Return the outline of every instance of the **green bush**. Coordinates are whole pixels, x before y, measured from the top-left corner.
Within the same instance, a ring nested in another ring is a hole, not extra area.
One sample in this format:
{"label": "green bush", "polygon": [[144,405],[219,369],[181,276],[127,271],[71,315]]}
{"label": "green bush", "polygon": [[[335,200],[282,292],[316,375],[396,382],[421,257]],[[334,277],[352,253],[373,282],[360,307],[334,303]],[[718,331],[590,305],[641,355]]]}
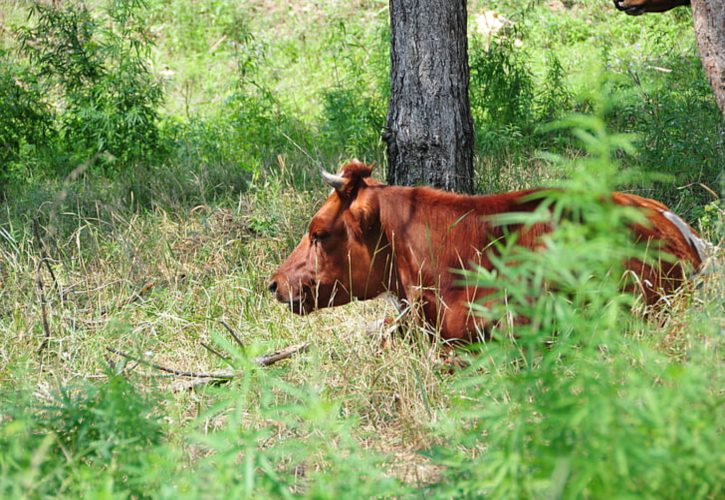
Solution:
{"label": "green bush", "polygon": [[[496,291],[500,307],[476,310],[498,324],[493,341],[477,348],[469,369],[443,370],[437,346],[396,341],[384,349],[363,332],[367,323],[389,313],[382,304],[369,303],[304,318],[293,317],[264,290],[269,273],[298,240],[324,191],[315,168],[353,156],[384,163],[380,140],[389,88],[388,2],[230,2],[226,0],[97,0],[84,2],[5,2],[5,26],[21,25],[18,48],[0,27],[0,156],[0,176],[7,180],[0,235],[0,498],[412,497],[722,497],[725,480],[718,446],[723,432],[720,317],[722,293],[717,266],[698,281],[695,299],[684,293],[647,322],[631,318],[637,299],[621,292],[621,262],[638,251],[622,229],[633,215],[606,202],[606,193],[618,186],[639,191],[641,179],[619,165],[671,175],[641,192],[667,202],[706,234],[719,239],[722,214],[717,203],[703,206],[699,182],[717,190],[722,161],[722,119],[696,56],[689,9],[632,19],[592,1],[479,0],[468,7],[494,9],[513,21],[485,51],[481,40],[471,40],[471,100],[476,123],[478,168],[490,169],[481,189],[507,191],[566,174],[566,195],[553,194],[545,203],[556,210],[536,214],[558,225],[546,252],[526,253],[506,244],[492,254],[496,269],[467,277]],[[302,340],[314,343],[307,354],[263,370],[218,341],[239,377],[226,386],[173,392],[145,366],[100,376],[98,347],[109,344],[157,350],[160,362],[180,368],[214,371],[223,362],[199,348],[223,317],[236,326],[251,357],[259,340],[267,351]],[[598,110],[601,78],[614,98],[598,119],[576,118],[573,123],[584,146],[562,128],[541,126],[570,112]],[[57,178],[96,154],[98,167],[72,183]],[[629,138],[605,134],[602,118],[609,128],[638,135],[638,154],[630,156]],[[35,354],[45,316],[52,336],[44,354]],[[584,161],[554,162],[541,149],[573,159],[590,153]],[[510,330],[507,317],[515,313],[530,319]],[[163,93],[153,74],[154,67],[164,79]],[[410,337],[423,333],[412,324]]]}
{"label": "green bush", "polygon": [[558,118],[568,110],[571,110],[573,105],[573,96],[566,81],[566,72],[561,62],[554,51],[549,51],[546,57],[546,73],[539,88],[536,89],[536,98],[535,103],[537,110],[537,119],[541,122],[545,123]]}
{"label": "green bush", "polygon": [[321,122],[319,130],[323,143],[338,150],[337,155],[361,158],[382,163],[384,158],[381,136],[386,123],[387,104],[389,89],[389,32],[387,28],[366,33],[359,27],[350,26],[341,20],[329,36],[329,45],[334,48],[335,85],[325,88],[321,92]]}
{"label": "green bush", "polygon": [[[356,420],[342,416],[341,403],[332,401],[312,385],[292,385],[262,371],[243,360],[238,359],[244,367],[242,379],[232,390],[221,392],[222,400],[214,409],[213,414],[226,414],[226,425],[218,431],[196,438],[197,444],[212,452],[200,466],[198,472],[203,479],[192,484],[195,490],[192,496],[217,496],[291,498],[295,496],[306,496],[312,498],[337,498],[350,496],[390,496],[407,491],[397,480],[386,476],[380,467],[382,459],[371,450],[364,450],[350,434]],[[244,421],[251,415],[263,418],[264,426],[251,426]]]}
{"label": "green bush", "polygon": [[[44,96],[42,88],[32,74],[13,60],[7,53],[0,51],[0,194],[4,186],[10,178],[21,179],[28,174],[25,161],[28,157],[41,156],[40,151],[47,149],[54,139],[53,121],[54,117],[53,111]],[[32,151],[38,153],[33,156]]]}
{"label": "green bush", "polygon": [[[612,92],[617,100],[607,116],[608,123],[619,130],[638,133],[638,153],[633,160],[636,166],[647,172],[668,175],[669,179],[655,184],[652,196],[673,205],[677,203],[683,205],[677,210],[689,219],[694,220],[700,215],[702,205],[711,200],[711,195],[699,186],[698,182],[703,182],[716,192],[725,159],[725,149],[720,135],[725,129],[722,117],[716,107],[712,93],[702,72],[701,62],[695,57],[672,57],[656,62],[672,71],[656,77],[644,68],[628,68],[628,78],[612,77]],[[680,192],[683,200],[675,198],[672,187],[672,183],[685,188]]]}
{"label": "green bush", "polygon": [[321,132],[326,143],[339,144],[342,151],[349,157],[378,158],[382,155],[377,151],[382,147],[380,138],[385,122],[384,102],[376,97],[368,95],[357,84],[350,87],[341,86],[324,91],[322,95],[323,101],[323,121]]}
{"label": "green bush", "polygon": [[[632,152],[628,137],[608,134],[602,119],[582,116],[569,120],[577,137],[581,139],[592,156],[576,162],[563,190],[547,193],[542,210],[530,216],[502,216],[499,223],[547,221],[557,229],[545,238],[546,250],[534,252],[507,245],[501,247],[492,271],[481,269],[467,274],[470,284],[494,290],[497,306],[486,308],[474,303],[473,310],[499,324],[492,334],[497,341],[481,346],[458,383],[462,398],[447,417],[446,446],[431,453],[436,462],[446,466],[445,480],[432,489],[443,496],[488,496],[496,498],[566,497],[620,498],[630,496],[653,498],[716,498],[722,495],[725,476],[719,436],[723,423],[718,385],[706,367],[716,363],[719,335],[703,332],[706,344],[690,348],[684,362],[658,353],[656,332],[631,314],[636,298],[622,291],[623,263],[630,258],[641,257],[644,251],[631,243],[627,226],[642,216],[607,201],[607,193],[630,176],[613,159],[618,150]],[[509,317],[522,317],[528,320],[511,328]]]}
{"label": "green bush", "polygon": [[173,454],[168,450],[162,452],[160,448],[164,433],[159,419],[153,415],[153,401],[139,393],[128,380],[118,375],[110,374],[105,382],[96,385],[87,383],[74,387],[63,387],[56,395],[52,404],[40,405],[26,392],[18,391],[2,394],[4,420],[0,425],[0,495],[18,498],[27,494],[80,496],[98,494],[103,491],[142,497],[150,494],[154,475],[159,473],[160,468],[168,467]]}
{"label": "green bush", "polygon": [[529,67],[524,57],[524,53],[516,48],[515,41],[517,34],[512,33],[505,36],[499,36],[493,39],[488,47],[478,38],[473,38],[469,51],[470,79],[470,96],[472,115],[478,129],[500,128],[514,125],[523,130],[533,119],[534,80]]}
{"label": "green bush", "polygon": [[33,64],[46,87],[61,102],[59,120],[64,143],[71,153],[75,162],[82,162],[101,153],[109,153],[104,157],[108,166],[125,167],[158,154],[159,143],[158,124],[158,110],[163,98],[162,90],[149,68],[148,60],[152,39],[145,25],[143,0],[109,1],[101,12],[93,15],[84,3],[75,1],[59,3],[33,2],[29,12],[36,22],[17,31],[21,51]]}

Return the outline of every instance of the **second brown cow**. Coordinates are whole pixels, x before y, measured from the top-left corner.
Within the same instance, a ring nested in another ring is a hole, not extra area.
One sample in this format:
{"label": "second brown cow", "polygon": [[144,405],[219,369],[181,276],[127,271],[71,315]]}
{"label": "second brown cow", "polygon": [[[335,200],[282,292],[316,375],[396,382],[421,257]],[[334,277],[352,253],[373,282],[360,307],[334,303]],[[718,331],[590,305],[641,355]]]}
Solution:
{"label": "second brown cow", "polygon": [[615,6],[618,10],[623,11],[630,15],[640,15],[646,13],[664,12],[679,6],[690,5],[690,0],[613,0]]}

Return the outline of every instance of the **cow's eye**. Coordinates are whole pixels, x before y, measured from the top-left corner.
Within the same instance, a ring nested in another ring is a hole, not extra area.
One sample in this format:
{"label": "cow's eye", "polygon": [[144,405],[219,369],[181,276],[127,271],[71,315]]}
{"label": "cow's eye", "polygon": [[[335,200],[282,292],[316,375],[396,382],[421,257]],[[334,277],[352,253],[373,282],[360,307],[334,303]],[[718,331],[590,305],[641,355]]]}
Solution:
{"label": "cow's eye", "polygon": [[313,243],[317,243],[326,239],[331,235],[328,232],[324,231],[319,231],[312,233],[311,238],[311,239]]}

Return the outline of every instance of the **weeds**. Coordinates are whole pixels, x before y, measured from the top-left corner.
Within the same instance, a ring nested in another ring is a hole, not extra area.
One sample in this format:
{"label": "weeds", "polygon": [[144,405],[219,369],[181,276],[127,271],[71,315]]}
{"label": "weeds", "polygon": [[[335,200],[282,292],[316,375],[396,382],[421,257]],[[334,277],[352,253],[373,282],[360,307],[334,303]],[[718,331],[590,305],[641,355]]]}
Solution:
{"label": "weeds", "polygon": [[[504,246],[495,271],[470,276],[500,292],[502,308],[478,312],[501,322],[493,341],[472,352],[465,371],[441,366],[440,350],[413,326],[384,349],[368,324],[396,312],[380,301],[358,303],[299,319],[266,294],[268,274],[295,244],[323,192],[315,170],[352,155],[384,163],[379,138],[387,97],[388,35],[386,1],[306,3],[151,1],[21,4],[8,7],[0,68],[0,170],[5,198],[0,223],[0,496],[199,498],[211,496],[306,497],[374,496],[609,497],[631,496],[717,498],[723,495],[721,360],[721,256],[716,257],[693,291],[672,298],[646,322],[631,315],[637,298],[620,292],[621,261],[635,252],[622,229],[632,215],[601,201],[610,188],[635,189],[666,202],[719,244],[723,212],[706,189],[717,190],[723,157],[720,117],[698,64],[687,9],[635,20],[605,10],[602,2],[484,2],[513,22],[485,48],[471,40],[472,98],[477,129],[477,185],[488,192],[559,183],[571,194],[548,202],[580,220],[559,216],[546,253],[512,253]],[[226,351],[240,377],[229,386],[182,393],[131,364],[108,362],[103,353],[110,346],[189,371],[214,371],[228,364],[199,348],[199,340]],[[257,354],[304,341],[312,344],[305,355],[263,371],[249,362]],[[569,122],[589,144],[573,141],[568,129],[544,126],[573,112],[588,113]],[[238,331],[245,351],[220,341],[221,318]],[[45,335],[38,277],[43,281],[50,340],[40,356],[35,353]],[[64,183],[65,173],[98,154],[96,167]],[[533,320],[511,330],[506,319],[513,310]],[[645,186],[631,171],[668,173]],[[612,102],[600,107],[602,80]]]}
{"label": "weeds", "polygon": [[[503,248],[501,257],[494,260],[494,270],[471,272],[468,278],[474,285],[497,290],[500,308],[473,308],[500,325],[493,335],[498,341],[481,347],[471,361],[471,369],[457,381],[462,396],[447,427],[443,426],[447,442],[461,442],[461,447],[443,446],[432,456],[448,465],[444,481],[433,490],[446,496],[560,497],[641,495],[651,497],[716,497],[722,494],[724,475],[718,447],[721,418],[717,383],[708,382],[709,372],[701,368],[716,362],[719,342],[703,332],[709,347],[695,346],[685,361],[665,357],[656,350],[653,327],[632,316],[633,297],[621,292],[623,262],[643,255],[628,239],[626,226],[633,222],[627,210],[602,200],[616,181],[628,177],[612,158],[617,149],[632,150],[625,136],[607,135],[602,120],[581,117],[571,121],[576,135],[585,139],[593,156],[576,163],[564,191],[547,195],[556,231],[546,238],[546,252],[533,252],[512,246]],[[512,327],[508,317],[522,317],[530,320]]]}
{"label": "weeds", "polygon": [[42,89],[36,77],[15,63],[7,53],[0,51],[0,62],[2,63],[0,71],[0,192],[4,192],[4,188],[8,181],[32,177],[41,168],[39,164],[48,143],[52,144],[54,139],[52,126],[53,118],[50,105],[42,96]]}
{"label": "weeds", "polygon": [[35,18],[35,25],[18,30],[19,47],[23,56],[27,57],[43,82],[46,91],[57,94],[61,111],[57,117],[62,140],[71,145],[72,161],[80,161],[99,153],[107,153],[107,163],[118,160],[123,168],[149,159],[159,147],[158,128],[158,108],[163,97],[160,87],[150,70],[147,61],[151,48],[151,40],[144,24],[143,2],[139,0],[129,0],[118,2],[109,2],[101,17],[92,15],[84,3],[70,2],[62,6],[37,2],[31,4],[30,15]]}

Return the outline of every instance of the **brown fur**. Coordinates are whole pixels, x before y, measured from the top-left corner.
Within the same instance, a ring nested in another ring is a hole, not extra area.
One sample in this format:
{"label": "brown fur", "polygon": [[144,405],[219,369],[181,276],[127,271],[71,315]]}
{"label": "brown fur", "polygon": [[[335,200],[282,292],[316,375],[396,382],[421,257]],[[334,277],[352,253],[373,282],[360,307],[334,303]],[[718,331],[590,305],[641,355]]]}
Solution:
{"label": "brown fur", "polygon": [[[426,322],[440,331],[444,339],[473,340],[487,325],[469,312],[468,302],[485,301],[491,290],[462,285],[453,269],[469,268],[472,262],[492,270],[490,258],[493,244],[504,235],[504,229],[487,221],[486,216],[514,212],[532,212],[540,203],[530,197],[535,190],[485,196],[465,196],[424,187],[386,186],[370,178],[372,167],[354,161],[342,169],[345,185],[333,192],[312,219],[308,232],[289,257],[273,275],[270,288],[281,302],[288,303],[294,312],[304,314],[316,309],[348,303],[354,298],[366,300],[388,291],[409,304],[420,304]],[[685,264],[697,268],[701,263],[698,254],[678,228],[663,216],[667,207],[656,201],[629,194],[613,193],[612,199],[617,204],[642,208],[650,224],[633,226],[635,239],[643,241],[659,240],[664,251],[676,257],[673,262],[661,262],[655,267],[633,260],[626,266],[638,276],[647,303],[654,303],[665,293],[671,292],[685,280]],[[539,236],[552,229],[547,225],[537,224],[530,227],[507,226],[506,231],[518,233],[517,244],[529,248],[540,247]]]}
{"label": "brown fur", "polygon": [[645,13],[665,12],[679,6],[690,5],[690,0],[613,0],[615,7],[619,10],[631,15],[639,15]]}

